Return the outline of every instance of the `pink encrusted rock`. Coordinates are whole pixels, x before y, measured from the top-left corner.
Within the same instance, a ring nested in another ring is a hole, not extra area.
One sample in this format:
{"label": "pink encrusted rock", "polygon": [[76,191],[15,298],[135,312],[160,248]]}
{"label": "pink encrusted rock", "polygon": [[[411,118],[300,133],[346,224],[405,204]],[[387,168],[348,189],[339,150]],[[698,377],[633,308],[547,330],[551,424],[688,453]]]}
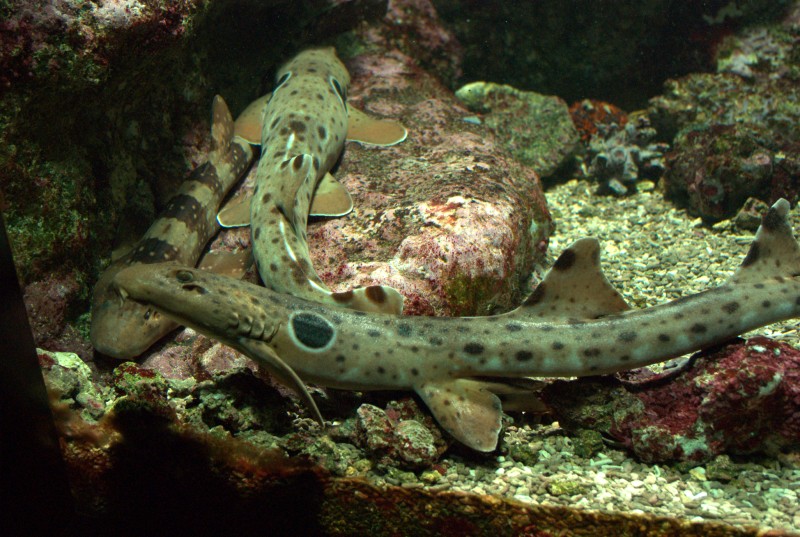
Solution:
{"label": "pink encrusted rock", "polygon": [[405,142],[386,149],[349,144],[336,176],[353,194],[355,209],[349,216],[308,225],[312,261],[323,280],[335,290],[380,283],[396,287],[406,298],[405,313],[454,316],[484,314],[511,309],[520,302],[534,259],[544,253],[550,229],[550,218],[536,172],[516,162],[485,129],[463,120],[470,115],[434,77],[418,68],[410,58],[395,50],[385,55],[360,55],[347,63],[353,78],[349,102],[370,114],[399,119],[410,132]]}
{"label": "pink encrusted rock", "polygon": [[[759,336],[745,341],[738,341],[712,351],[700,353],[692,365],[673,378],[662,375],[643,380],[638,375],[635,386],[584,378],[573,382],[569,390],[565,390],[563,381],[547,389],[546,398],[556,411],[559,421],[571,428],[594,428],[618,440],[644,462],[659,462],[672,460],[705,462],[722,453],[733,454],[770,453],[800,446],[800,351],[789,346]],[[583,393],[582,397],[573,398],[566,392]]]}

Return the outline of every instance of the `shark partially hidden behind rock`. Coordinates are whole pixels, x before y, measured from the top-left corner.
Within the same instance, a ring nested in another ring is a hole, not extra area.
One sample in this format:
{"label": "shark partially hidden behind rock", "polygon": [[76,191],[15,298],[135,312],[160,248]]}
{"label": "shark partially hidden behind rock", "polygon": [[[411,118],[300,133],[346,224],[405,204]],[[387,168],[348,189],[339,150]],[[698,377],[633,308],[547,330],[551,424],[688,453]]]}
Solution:
{"label": "shark partially hidden behind rock", "polygon": [[[591,238],[578,240],[565,250],[524,304],[512,312],[489,317],[453,318],[373,314],[322,305],[193,268],[170,265],[134,266],[118,273],[114,281],[121,296],[158,309],[175,320],[234,347],[257,360],[275,365],[277,360],[304,380],[325,386],[355,390],[412,389],[418,393],[442,427],[461,442],[481,452],[495,449],[500,429],[501,403],[496,393],[505,378],[541,376],[546,377],[599,375],[644,366],[717,344],[749,330],[800,315],[800,251],[788,220],[789,203],[781,198],[768,211],[739,270],[722,286],[652,307],[632,311],[602,273],[599,263],[599,243]],[[295,381],[290,385],[310,399],[304,386]]]}
{"label": "shark partially hidden behind rock", "polygon": [[396,144],[406,139],[406,129],[397,122],[372,119],[347,104],[346,93],[350,78],[346,68],[337,57],[333,48],[305,50],[284,65],[277,73],[277,85],[271,94],[253,103],[241,116],[241,132],[249,132],[251,141],[260,140],[261,152],[253,195],[237,199],[220,212],[217,220],[226,227],[250,224],[253,251],[259,273],[266,286],[273,290],[329,305],[339,305],[363,311],[394,313],[402,313],[403,297],[394,288],[378,285],[333,293],[322,281],[311,264],[305,228],[309,214],[321,216],[343,216],[354,208],[349,192],[328,173],[342,155],[346,139],[384,146]]}
{"label": "shark partially hidden behind rock", "polygon": [[[113,277],[120,270],[130,265],[167,262],[196,265],[208,242],[219,230],[215,217],[222,201],[228,192],[252,163],[253,151],[249,144],[238,136],[233,119],[224,100],[216,95],[212,108],[211,148],[207,162],[195,169],[172,198],[159,216],[131,250],[111,264],[101,275],[93,290],[90,336],[94,349],[113,357],[122,359],[136,357],[177,326],[172,320],[132,302],[120,303],[110,286]],[[218,257],[206,254],[202,267],[211,268],[214,263],[237,265],[218,269],[230,274],[238,270],[244,273],[243,256],[228,256]]]}

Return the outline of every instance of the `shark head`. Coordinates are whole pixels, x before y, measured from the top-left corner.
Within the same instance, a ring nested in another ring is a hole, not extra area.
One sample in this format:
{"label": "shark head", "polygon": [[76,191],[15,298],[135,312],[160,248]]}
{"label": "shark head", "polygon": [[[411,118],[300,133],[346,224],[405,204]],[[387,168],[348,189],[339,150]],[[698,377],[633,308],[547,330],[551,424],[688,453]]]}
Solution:
{"label": "shark head", "polygon": [[[113,280],[112,285],[121,298],[147,304],[156,301],[164,306],[158,309],[179,323],[193,328],[202,333],[213,333],[218,338],[228,342],[234,342],[243,337],[267,342],[278,327],[260,310],[254,310],[251,303],[252,297],[237,288],[220,292],[220,287],[213,282],[215,275],[206,271],[165,264],[135,265],[118,272]],[[167,293],[172,297],[166,304],[162,299]],[[261,314],[247,315],[248,311],[261,311]]]}

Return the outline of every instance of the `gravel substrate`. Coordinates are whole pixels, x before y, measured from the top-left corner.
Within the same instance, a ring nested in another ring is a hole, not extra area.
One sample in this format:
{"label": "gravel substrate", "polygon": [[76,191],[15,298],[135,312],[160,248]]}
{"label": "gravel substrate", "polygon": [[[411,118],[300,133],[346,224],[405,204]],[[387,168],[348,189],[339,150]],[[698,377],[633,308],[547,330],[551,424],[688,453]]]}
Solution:
{"label": "gravel substrate", "polygon": [[[533,504],[565,505],[590,509],[656,514],[698,520],[713,520],[744,526],[800,532],[800,453],[782,455],[777,459],[764,458],[732,461],[723,455],[708,466],[650,465],[637,462],[623,452],[609,448],[588,460],[575,454],[571,440],[557,425],[510,426],[505,434],[507,443],[525,444],[535,463],[526,464],[501,455],[481,463],[453,458],[445,460],[446,473],[426,472],[420,476],[406,475],[399,479],[373,475],[373,479],[398,484],[502,495]],[[639,193],[625,198],[592,195],[593,185],[584,181],[572,181],[552,188],[546,193],[556,227],[550,245],[550,262],[574,240],[592,235],[601,241],[604,272],[633,308],[647,307],[720,284],[730,276],[742,260],[753,237],[752,231],[738,230],[727,220],[710,228],[667,203],[651,185]],[[799,346],[798,321],[790,321],[754,331]],[[727,465],[728,473],[715,469]]]}

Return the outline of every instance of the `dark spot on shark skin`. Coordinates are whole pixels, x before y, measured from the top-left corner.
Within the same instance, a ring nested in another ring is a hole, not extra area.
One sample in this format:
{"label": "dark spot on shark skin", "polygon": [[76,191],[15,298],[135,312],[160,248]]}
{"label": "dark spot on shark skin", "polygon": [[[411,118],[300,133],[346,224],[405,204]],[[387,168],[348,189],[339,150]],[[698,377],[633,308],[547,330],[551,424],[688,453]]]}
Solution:
{"label": "dark spot on shark skin", "polygon": [[377,368],[377,372],[380,374],[385,374],[385,368],[381,366],[378,366]]}
{"label": "dark spot on shark skin", "polygon": [[751,265],[757,261],[760,256],[760,247],[758,242],[753,242],[751,245],[749,250],[741,264],[742,267],[747,267]]}
{"label": "dark spot on shark skin", "polygon": [[764,308],[768,308],[771,306],[771,302],[768,300],[766,300],[762,302],[761,306]]}
{"label": "dark spot on shark skin", "polygon": [[318,131],[319,138],[323,139],[327,138],[327,131],[325,127],[323,126],[318,126],[317,132]]}
{"label": "dark spot on shark skin", "polygon": [[444,343],[442,339],[434,336],[434,337],[429,338],[429,342],[433,345],[436,346],[440,346]]}
{"label": "dark spot on shark skin", "polygon": [[345,356],[340,354],[335,357],[335,360],[340,363],[345,361]]}
{"label": "dark spot on shark skin", "polygon": [[572,267],[576,260],[576,255],[573,249],[568,249],[562,252],[562,253],[554,263],[553,268],[558,271],[563,271],[568,269]]}
{"label": "dark spot on shark skin", "polygon": [[278,266],[274,263],[270,263],[269,267],[272,272],[277,272],[278,270]]}
{"label": "dark spot on shark skin", "polygon": [[313,167],[315,171],[319,170],[320,166],[320,161],[318,157],[314,155],[313,160]]}
{"label": "dark spot on shark skin", "polygon": [[402,337],[407,337],[411,335],[413,330],[411,326],[407,323],[399,323],[397,326],[397,334]]}
{"label": "dark spot on shark skin", "polygon": [[669,342],[671,338],[668,334],[662,334],[664,333],[658,335],[658,337],[659,341],[664,342]]}
{"label": "dark spot on shark skin", "polygon": [[738,310],[740,306],[738,302],[732,301],[734,302],[729,302],[723,305],[722,308],[726,313],[731,314]]}
{"label": "dark spot on shark skin", "polygon": [[201,204],[194,197],[183,194],[179,194],[172,198],[165,209],[161,214],[162,217],[174,218],[185,223],[188,227],[192,228],[196,227],[202,208]]}
{"label": "dark spot on shark skin", "polygon": [[331,294],[332,298],[339,303],[347,303],[351,301],[353,297],[353,293],[352,289],[347,291],[339,292],[335,292]]}
{"label": "dark spot on shark skin", "polygon": [[601,352],[599,348],[587,348],[589,349],[585,349],[583,353],[585,357],[590,358],[594,357],[599,356]]}
{"label": "dark spot on shark skin", "polygon": [[365,290],[365,296],[373,303],[377,304],[381,304],[385,302],[387,296],[383,287],[378,285],[368,286]]}
{"label": "dark spot on shark skin", "polygon": [[546,286],[544,282],[540,283],[523,303],[523,306],[529,307],[537,304],[544,298],[546,290]]}
{"label": "dark spot on shark skin", "polygon": [[264,204],[268,204],[271,200],[271,195],[269,192],[265,192],[267,193],[264,193],[261,199],[262,203]]}
{"label": "dark spot on shark skin", "polygon": [[463,348],[464,352],[469,353],[467,354],[475,355],[483,353],[485,349],[481,344],[475,342],[471,342],[466,344]]}
{"label": "dark spot on shark skin", "polygon": [[164,260],[169,260],[176,259],[179,253],[178,249],[166,241],[155,238],[141,239],[130,259],[130,263],[152,263]]}
{"label": "dark spot on shark skin", "polygon": [[506,330],[510,332],[517,332],[522,330],[523,329],[522,325],[521,325],[517,323],[509,323],[505,325]]}
{"label": "dark spot on shark skin", "polygon": [[410,348],[411,352],[416,353],[419,351],[419,347],[415,345],[412,345]]}
{"label": "dark spot on shark skin", "polygon": [[619,334],[617,338],[620,342],[628,343],[632,342],[636,340],[637,336],[636,332],[632,331],[624,331]]}
{"label": "dark spot on shark skin", "polygon": [[282,118],[281,116],[277,116],[273,121],[271,125],[270,126],[270,130],[274,130],[281,120]]}
{"label": "dark spot on shark skin", "polygon": [[556,350],[560,350],[564,348],[565,345],[562,342],[556,341],[552,343],[552,349]]}
{"label": "dark spot on shark skin", "polygon": [[631,358],[630,355],[623,355],[620,357],[620,361],[625,362],[630,361]]}
{"label": "dark spot on shark skin", "polygon": [[756,289],[763,289],[765,286],[765,284],[761,283],[757,283],[752,286]]}
{"label": "dark spot on shark skin", "polygon": [[352,349],[355,350],[359,350],[360,347],[358,343],[354,343],[352,346]]}
{"label": "dark spot on shark skin", "polygon": [[316,95],[317,100],[318,100],[322,101],[324,98],[322,94],[318,93]]}
{"label": "dark spot on shark skin", "polygon": [[377,338],[381,336],[381,332],[376,330],[369,330],[367,333],[369,337],[373,338]]}
{"label": "dark spot on shark skin", "polygon": [[281,169],[285,169],[288,165],[289,164],[289,160],[285,160],[281,162],[280,167]]}
{"label": "dark spot on shark skin", "polygon": [[701,323],[696,323],[690,328],[691,332],[698,334],[705,333],[707,330],[707,326]]}
{"label": "dark spot on shark skin", "polygon": [[301,155],[297,156],[292,159],[292,167],[294,171],[298,171],[302,168],[304,159],[305,158]]}
{"label": "dark spot on shark skin", "polygon": [[298,94],[300,92],[297,90],[293,90],[290,92],[290,96],[294,96]]}
{"label": "dark spot on shark skin", "polygon": [[523,350],[522,351],[518,351],[515,355],[516,360],[520,362],[524,362],[529,361],[533,359],[533,353],[529,351]]}
{"label": "dark spot on shark skin", "polygon": [[253,234],[255,240],[259,240],[261,235],[261,227],[259,226],[260,227],[256,227]]}
{"label": "dark spot on shark skin", "polygon": [[412,376],[418,376],[419,374],[419,372],[417,368],[412,368],[411,371]]}
{"label": "dark spot on shark skin", "polygon": [[276,237],[275,237],[269,241],[273,244],[277,244],[280,243],[280,238]]}
{"label": "dark spot on shark skin", "polygon": [[776,209],[771,207],[763,217],[761,224],[765,230],[772,232],[779,230],[783,225],[784,219],[779,213]]}

